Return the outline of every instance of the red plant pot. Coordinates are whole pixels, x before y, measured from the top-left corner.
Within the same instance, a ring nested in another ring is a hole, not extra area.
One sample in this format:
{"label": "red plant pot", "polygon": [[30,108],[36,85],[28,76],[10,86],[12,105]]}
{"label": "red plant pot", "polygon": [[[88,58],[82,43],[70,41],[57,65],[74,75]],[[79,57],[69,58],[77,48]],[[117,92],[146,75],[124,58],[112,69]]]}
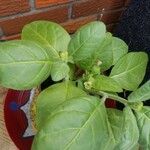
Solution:
{"label": "red plant pot", "polygon": [[5,100],[4,111],[4,116],[6,127],[11,138],[16,145],[20,150],[29,150],[31,149],[31,145],[33,140],[33,136],[25,138],[24,139],[23,135],[28,125],[28,122],[25,113],[19,108],[22,106],[26,104],[29,99],[30,95],[30,91],[22,91],[8,90],[8,92]]}

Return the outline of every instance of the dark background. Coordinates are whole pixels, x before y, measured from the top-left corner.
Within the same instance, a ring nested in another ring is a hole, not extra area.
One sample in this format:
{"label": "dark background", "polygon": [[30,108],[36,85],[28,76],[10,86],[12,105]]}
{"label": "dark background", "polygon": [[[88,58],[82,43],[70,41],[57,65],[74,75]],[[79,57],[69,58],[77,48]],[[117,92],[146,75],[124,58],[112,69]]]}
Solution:
{"label": "dark background", "polygon": [[[123,14],[120,22],[116,29],[115,34],[117,36],[124,40],[129,46],[129,50],[132,51],[145,51],[148,55],[150,60],[150,0],[133,0]],[[150,61],[149,61],[145,78],[143,82],[145,82],[150,79]]]}

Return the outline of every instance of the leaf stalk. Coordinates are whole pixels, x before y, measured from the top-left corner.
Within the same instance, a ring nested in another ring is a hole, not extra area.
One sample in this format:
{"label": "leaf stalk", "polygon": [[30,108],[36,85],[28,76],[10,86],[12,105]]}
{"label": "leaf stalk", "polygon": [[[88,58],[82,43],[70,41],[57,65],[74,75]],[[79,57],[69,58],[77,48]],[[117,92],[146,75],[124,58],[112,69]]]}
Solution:
{"label": "leaf stalk", "polygon": [[106,98],[109,98],[119,102],[125,105],[125,107],[128,103],[129,102],[125,99],[121,97],[108,93],[101,91],[96,91],[91,89],[87,91],[89,92],[89,93],[98,95],[103,97],[106,96],[108,97]]}

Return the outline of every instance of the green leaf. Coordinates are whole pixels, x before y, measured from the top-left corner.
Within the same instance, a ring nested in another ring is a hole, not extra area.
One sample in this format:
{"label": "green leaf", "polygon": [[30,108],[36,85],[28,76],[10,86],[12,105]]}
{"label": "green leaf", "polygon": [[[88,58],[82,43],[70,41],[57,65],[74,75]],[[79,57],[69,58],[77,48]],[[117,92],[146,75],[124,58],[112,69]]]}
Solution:
{"label": "green leaf", "polygon": [[95,53],[93,54],[90,67],[92,67],[97,60],[99,61],[99,60],[103,63],[100,66],[101,72],[102,72],[109,69],[112,66],[113,62],[113,58],[112,43],[112,37],[111,33],[106,33],[106,36],[100,46],[98,50],[95,50]]}
{"label": "green leaf", "polygon": [[110,77],[113,79],[124,89],[132,91],[136,89],[142,81],[144,77],[148,60],[148,57],[146,53],[142,52],[133,52],[129,53],[124,56],[116,63],[111,72]]}
{"label": "green leaf", "polygon": [[58,83],[51,86],[45,90],[41,92],[36,101],[36,119],[35,117],[36,124],[38,128],[38,129],[43,126],[43,123],[45,119],[49,116],[49,114],[61,104],[68,100],[70,100],[72,98],[80,96],[84,96],[87,94],[84,91],[74,86],[72,82],[65,81],[67,82]]}
{"label": "green leaf", "polygon": [[114,149],[112,150],[133,150],[134,147],[134,150],[138,142],[139,137],[139,133],[135,117],[132,112],[130,108],[128,107],[126,107],[123,111],[123,112],[119,110],[115,109],[109,109],[107,110],[108,114],[108,118],[111,125],[111,127],[116,143],[116,145]]}
{"label": "green leaf", "polygon": [[69,68],[70,68],[69,72],[69,76],[70,80],[74,80],[72,81],[77,80],[76,74],[75,74],[77,70],[75,64],[68,63]]}
{"label": "green leaf", "polygon": [[[70,57],[73,57],[74,61],[83,69],[88,69],[90,68],[89,65],[91,66],[92,58],[93,57],[92,55],[98,50],[106,35],[106,29],[105,25],[101,22],[96,21],[87,24],[81,27],[75,34],[71,40],[69,44],[69,48],[68,52]],[[94,63],[96,63],[95,61]]]}
{"label": "green leaf", "polygon": [[133,92],[128,96],[128,100],[131,102],[135,102],[149,100],[150,98],[150,80],[148,81],[138,89]]}
{"label": "green leaf", "polygon": [[25,41],[13,40],[15,41],[4,42],[0,44],[0,85],[1,85],[5,87],[19,90],[30,89],[39,85],[47,78],[50,74],[52,63],[52,61],[47,54],[44,49],[35,43],[29,41]]}
{"label": "green leaf", "polygon": [[107,118],[107,113],[104,104],[101,102],[95,97],[78,97],[65,102],[58,108],[54,111],[52,113],[47,119],[44,126],[43,127],[37,134],[35,138],[32,146],[32,150],[71,150],[108,150],[113,149],[112,138],[111,134],[109,132],[109,126]]}
{"label": "green leaf", "polygon": [[68,76],[70,70],[68,65],[64,62],[57,62],[53,64],[51,71],[51,76],[53,81],[59,81]]}
{"label": "green leaf", "polygon": [[113,57],[113,65],[123,56],[128,52],[128,47],[126,43],[122,40],[116,37],[113,37],[112,41],[112,45]]}
{"label": "green leaf", "polygon": [[109,77],[102,75],[98,75],[100,76],[97,76],[93,79],[92,86],[93,89],[101,91],[114,92],[122,92],[123,91],[117,82]]}
{"label": "green leaf", "polygon": [[138,142],[137,144],[135,144],[132,148],[132,150],[140,150],[140,147]]}
{"label": "green leaf", "polygon": [[48,50],[51,57],[55,59],[55,58],[59,58],[59,52],[62,51],[66,51],[68,49],[68,45],[70,40],[70,35],[59,25],[55,23],[48,21],[35,21],[29,24],[24,26],[22,33],[22,39],[33,41],[37,43],[41,46],[45,48],[45,50]]}
{"label": "green leaf", "polygon": [[135,115],[136,115],[137,122],[139,129],[140,134],[139,143],[142,150],[149,150],[150,148],[150,107],[146,106],[144,106],[142,110],[140,111],[142,112],[135,111]]}

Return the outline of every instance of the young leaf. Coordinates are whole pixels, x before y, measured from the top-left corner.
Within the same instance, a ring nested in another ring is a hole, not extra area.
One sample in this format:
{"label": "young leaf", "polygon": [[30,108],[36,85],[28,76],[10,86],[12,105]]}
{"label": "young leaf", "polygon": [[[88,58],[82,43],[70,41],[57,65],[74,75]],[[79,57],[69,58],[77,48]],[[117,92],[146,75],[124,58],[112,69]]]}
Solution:
{"label": "young leaf", "polygon": [[95,21],[96,22],[92,22],[81,27],[75,34],[71,40],[69,44],[69,51],[68,49],[69,56],[73,57],[74,60],[81,68],[86,69],[88,68],[89,70],[89,65],[91,65],[92,59],[92,55],[98,50],[106,35],[106,29],[105,25],[101,22]]}
{"label": "young leaf", "polygon": [[139,142],[141,149],[145,150],[149,150],[150,148],[150,107],[146,106],[144,106],[142,110],[140,111],[142,112],[135,111],[136,119],[137,119],[137,123],[139,128],[140,134]]}
{"label": "young leaf", "polygon": [[68,65],[64,62],[57,62],[53,64],[52,67],[51,72],[51,76],[53,81],[59,81],[68,76],[70,70]]}
{"label": "young leaf", "polygon": [[[88,61],[90,63],[89,66],[88,65],[89,69],[87,70],[90,70],[95,64],[97,60],[100,60],[102,63],[100,67],[102,72],[109,69],[110,67],[116,63],[119,59],[120,58],[128,52],[128,47],[125,42],[118,38],[114,37],[111,37],[113,36],[109,33],[106,33],[106,36],[98,49],[94,51],[94,52],[91,57]],[[92,61],[90,62],[89,60],[90,60]],[[79,62],[80,64],[80,61]]]}
{"label": "young leaf", "polygon": [[38,129],[43,126],[43,121],[44,123],[45,118],[47,118],[53,110],[61,104],[68,100],[70,100],[72,98],[80,96],[85,96],[86,94],[85,92],[78,88],[74,86],[72,82],[61,82],[63,83],[58,83],[51,86],[45,90],[41,92],[36,101],[36,119],[35,117],[36,124],[38,128]]}
{"label": "young leaf", "polygon": [[104,104],[101,102],[95,97],[78,97],[65,102],[50,115],[42,128],[38,133],[35,138],[32,146],[32,150],[71,150],[104,150],[102,149],[107,150],[113,149],[114,146],[112,142],[111,143],[112,139],[113,138],[109,132],[109,126],[107,118],[107,113]]}
{"label": "young leaf", "polygon": [[111,72],[110,77],[113,79],[124,89],[132,91],[136,89],[142,81],[144,77],[148,60],[148,57],[146,53],[142,52],[133,52],[129,53],[124,56],[116,63]]}
{"label": "young leaf", "polygon": [[135,102],[149,100],[150,98],[150,80],[148,81],[138,89],[133,92],[128,96],[128,100],[131,102]]}
{"label": "young leaf", "polygon": [[113,57],[113,65],[123,56],[128,52],[128,47],[126,43],[122,40],[116,37],[113,37],[112,41],[112,45]]}
{"label": "young leaf", "polygon": [[39,85],[50,75],[51,68],[52,64],[52,60],[50,59],[48,55],[43,48],[36,44],[32,42],[28,41],[23,41],[16,40],[12,41],[6,42],[0,44],[0,85],[1,85],[5,87],[19,90],[30,89]]}
{"label": "young leaf", "polygon": [[112,66],[113,62],[113,58],[112,43],[112,35],[110,33],[106,33],[106,36],[98,49],[96,50],[95,51],[92,56],[91,63],[91,65],[89,65],[90,68],[93,67],[94,64],[97,60],[101,61],[102,64],[100,66],[102,72],[109,69]]}
{"label": "young leaf", "polygon": [[93,81],[92,84],[92,88],[99,91],[116,92],[122,92],[123,90],[122,89],[116,81],[109,77],[102,75],[99,76],[96,76]]}
{"label": "young leaf", "polygon": [[22,39],[33,41],[37,43],[49,51],[50,56],[54,58],[59,58],[59,52],[62,51],[66,51],[68,49],[68,45],[70,40],[70,37],[68,33],[59,25],[55,23],[48,21],[35,21],[29,24],[24,26],[22,33]]}
{"label": "young leaf", "polygon": [[133,150],[133,148],[135,148],[138,142],[139,137],[139,133],[135,117],[132,112],[130,108],[126,107],[123,111],[123,112],[119,110],[115,109],[109,109],[107,110],[108,114],[109,121],[111,125],[111,127],[116,143],[116,145],[114,149],[112,150]]}

